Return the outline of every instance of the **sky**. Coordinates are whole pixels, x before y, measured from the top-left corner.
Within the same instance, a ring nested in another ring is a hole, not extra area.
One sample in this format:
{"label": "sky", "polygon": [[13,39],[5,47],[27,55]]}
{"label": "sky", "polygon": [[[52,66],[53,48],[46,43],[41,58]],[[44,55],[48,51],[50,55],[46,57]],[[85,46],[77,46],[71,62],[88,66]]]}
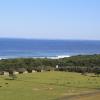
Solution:
{"label": "sky", "polygon": [[1,37],[12,38],[23,38],[42,39],[71,39],[90,40],[100,40],[100,0],[0,0],[0,39]]}

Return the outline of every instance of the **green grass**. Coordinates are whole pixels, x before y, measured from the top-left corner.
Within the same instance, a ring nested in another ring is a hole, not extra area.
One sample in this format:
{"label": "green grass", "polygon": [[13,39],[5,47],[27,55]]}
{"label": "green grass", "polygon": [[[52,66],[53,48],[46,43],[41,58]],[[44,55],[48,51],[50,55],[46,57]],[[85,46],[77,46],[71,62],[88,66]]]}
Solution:
{"label": "green grass", "polygon": [[[95,91],[95,89],[99,89],[100,87],[100,77],[83,76],[83,75],[77,73],[59,72],[40,72],[42,73],[37,73],[27,74],[17,75],[17,79],[15,80],[7,80],[5,79],[9,77],[7,76],[0,76],[0,100],[56,100],[57,98],[61,98],[61,97],[69,95],[73,95],[83,93],[92,92],[90,91]],[[4,84],[7,83],[9,84]]]}

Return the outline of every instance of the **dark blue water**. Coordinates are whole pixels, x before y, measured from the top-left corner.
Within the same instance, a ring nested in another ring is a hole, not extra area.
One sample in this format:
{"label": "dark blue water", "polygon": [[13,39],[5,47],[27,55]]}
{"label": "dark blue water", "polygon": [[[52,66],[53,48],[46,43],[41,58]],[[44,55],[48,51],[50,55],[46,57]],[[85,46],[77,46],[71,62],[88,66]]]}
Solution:
{"label": "dark blue water", "polygon": [[99,54],[100,52],[100,41],[88,41],[72,40],[36,40],[20,39],[0,39],[0,58],[4,58],[17,57],[49,57],[47,56],[51,57],[54,56],[67,55],[71,56],[71,55],[88,54]]}

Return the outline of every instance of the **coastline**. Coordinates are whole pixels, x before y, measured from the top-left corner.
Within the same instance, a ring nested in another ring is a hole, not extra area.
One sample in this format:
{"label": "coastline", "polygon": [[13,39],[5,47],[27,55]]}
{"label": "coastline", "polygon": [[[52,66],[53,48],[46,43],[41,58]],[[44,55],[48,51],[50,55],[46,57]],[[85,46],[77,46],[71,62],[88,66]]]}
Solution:
{"label": "coastline", "polygon": [[23,58],[33,58],[38,59],[36,58],[45,59],[43,58],[52,59],[59,59],[63,58],[72,57],[68,55],[60,55],[58,56],[34,56],[30,57],[32,56],[27,57],[29,56],[25,57],[16,57],[18,56],[15,57],[11,56],[13,57],[9,56],[11,57],[7,56],[6,58],[6,56],[0,57],[0,60],[5,59],[10,59]]}
{"label": "coastline", "polygon": [[49,59],[60,59],[72,57],[75,56],[73,57],[82,56],[89,56],[100,55],[100,53],[96,53],[98,54],[83,54],[69,55],[65,55],[51,56],[0,56],[0,60],[5,59],[16,59],[23,58],[27,58],[40,59],[46,59],[44,58]]}

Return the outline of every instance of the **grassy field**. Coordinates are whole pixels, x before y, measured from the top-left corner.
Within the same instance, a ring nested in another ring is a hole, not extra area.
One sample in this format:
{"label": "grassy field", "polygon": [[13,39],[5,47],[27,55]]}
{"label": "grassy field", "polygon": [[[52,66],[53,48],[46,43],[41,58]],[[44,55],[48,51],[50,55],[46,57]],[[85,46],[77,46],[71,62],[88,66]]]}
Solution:
{"label": "grassy field", "polygon": [[[84,76],[78,73],[60,72],[40,72],[42,73],[37,73],[27,74],[17,75],[17,79],[15,80],[7,80],[8,76],[0,76],[0,100],[60,100],[60,98],[67,97],[67,96],[83,94],[90,93],[94,92],[100,89],[100,77]],[[91,98],[89,99],[81,99],[84,100],[92,100]],[[95,100],[99,100],[98,98]],[[99,96],[98,94],[97,97]],[[68,99],[63,99],[66,100]],[[96,98],[95,96],[94,98]],[[61,100],[63,100],[62,98]]]}

